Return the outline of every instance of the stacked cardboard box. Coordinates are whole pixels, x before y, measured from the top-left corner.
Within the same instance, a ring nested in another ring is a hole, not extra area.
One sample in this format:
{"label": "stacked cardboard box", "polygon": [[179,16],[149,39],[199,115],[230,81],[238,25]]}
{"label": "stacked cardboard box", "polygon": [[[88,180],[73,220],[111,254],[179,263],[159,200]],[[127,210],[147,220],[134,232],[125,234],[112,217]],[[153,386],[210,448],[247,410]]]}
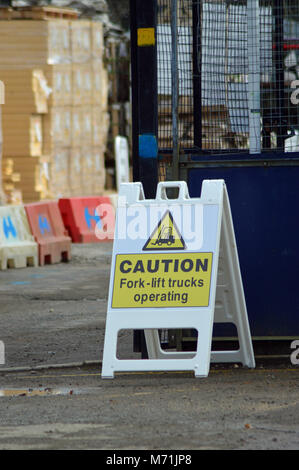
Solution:
{"label": "stacked cardboard box", "polygon": [[[7,68],[0,70],[0,78],[5,83],[6,93],[6,101],[3,110],[3,134],[4,138],[3,147],[4,166],[2,171],[6,177],[17,172],[19,176],[9,183],[7,181],[7,187],[13,183],[19,200],[21,191],[24,202],[40,200],[42,193],[47,195],[46,180],[41,185],[40,176],[41,172],[47,159],[43,154],[43,117],[48,111],[48,97],[50,92],[42,69],[27,68],[11,69],[7,65]],[[9,200],[14,200],[17,196],[11,196]]]}
{"label": "stacked cardboard box", "polygon": [[70,27],[72,59],[72,80],[73,88],[71,108],[72,116],[71,148],[70,157],[70,172],[71,190],[74,194],[80,190],[81,195],[103,194],[105,182],[105,169],[104,156],[108,131],[109,119],[107,110],[108,96],[108,81],[107,74],[104,68],[103,60],[104,40],[102,23],[84,20],[70,23]]}
{"label": "stacked cardboard box", "polygon": [[0,205],[5,204],[6,200],[3,187],[2,168],[2,113],[1,106],[4,102],[4,86],[3,82],[0,81],[0,171]]}
{"label": "stacked cardboard box", "polygon": [[[14,163],[12,159],[4,159],[2,155],[2,111],[0,107],[0,205],[3,205],[11,203],[14,204],[21,202],[22,198],[21,193],[17,188],[16,190],[15,184],[20,181],[20,174],[14,171]],[[4,83],[0,80],[0,105],[3,105],[5,101],[5,95],[4,91],[5,91]]]}
{"label": "stacked cardboard box", "polygon": [[27,65],[29,67],[43,66],[49,64],[70,63],[69,26],[69,21],[62,19],[51,19],[47,20],[19,20],[1,21],[0,38],[0,49],[1,63],[14,66],[14,67]]}
{"label": "stacked cardboard box", "polygon": [[[227,107],[223,105],[212,105],[210,106],[202,106],[201,113],[202,141],[202,149],[207,150],[223,149],[242,148],[246,149],[248,145],[246,134],[232,132],[231,128],[229,115]],[[179,129],[179,140],[182,148],[187,148],[193,145],[194,136],[193,127],[193,108],[192,97],[188,96],[180,96],[178,106],[179,120],[180,118]],[[172,149],[172,126],[171,99],[171,95],[159,95],[159,110],[158,114],[159,124],[159,144],[161,148]]]}
{"label": "stacked cardboard box", "polygon": [[[20,182],[20,173],[13,171],[15,170],[14,165],[14,161],[11,159],[2,159],[2,183],[3,187],[2,202],[4,204],[18,204],[22,202],[22,195],[21,191],[16,188],[16,183]],[[0,202],[1,204],[1,197]]]}
{"label": "stacked cardboard box", "polygon": [[[103,32],[101,23],[84,20],[70,19],[55,19],[51,15],[42,19],[1,21],[0,36],[0,77],[9,89],[3,118],[4,158],[13,160],[14,168],[21,176],[16,186],[22,190],[24,203],[46,198],[55,198],[74,195],[100,194],[104,191],[105,177],[104,155],[109,123],[107,108],[108,80],[103,65]],[[51,13],[51,7],[45,7],[45,11]]]}

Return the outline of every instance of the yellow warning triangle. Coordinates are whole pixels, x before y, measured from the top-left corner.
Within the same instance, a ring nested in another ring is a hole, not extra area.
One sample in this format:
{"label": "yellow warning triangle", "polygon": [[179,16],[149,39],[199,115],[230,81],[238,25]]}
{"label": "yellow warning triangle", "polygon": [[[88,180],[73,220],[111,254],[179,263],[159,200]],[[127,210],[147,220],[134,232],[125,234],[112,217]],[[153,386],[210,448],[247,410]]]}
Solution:
{"label": "yellow warning triangle", "polygon": [[159,222],[157,227],[147,241],[143,248],[144,251],[155,250],[181,250],[186,249],[185,243],[182,237],[177,228],[172,215],[170,211],[167,211]]}

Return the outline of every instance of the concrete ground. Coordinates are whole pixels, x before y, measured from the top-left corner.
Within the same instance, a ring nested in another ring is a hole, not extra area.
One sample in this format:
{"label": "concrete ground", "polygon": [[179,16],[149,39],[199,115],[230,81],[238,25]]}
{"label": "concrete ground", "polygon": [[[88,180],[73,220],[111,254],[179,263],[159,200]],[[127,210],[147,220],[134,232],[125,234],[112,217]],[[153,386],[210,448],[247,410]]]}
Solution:
{"label": "concrete ground", "polygon": [[[72,262],[35,268],[15,269],[0,272],[0,340],[5,344],[5,364],[0,365],[0,449],[99,449],[113,452],[124,449],[135,451],[134,455],[143,450],[178,450],[185,455],[191,450],[213,449],[238,450],[299,449],[299,367],[286,360],[282,363],[259,360],[254,370],[231,365],[212,365],[208,378],[197,379],[190,373],[117,373],[114,380],[102,380],[101,370],[112,242],[88,245],[72,245]],[[132,336],[129,332],[119,339],[119,355],[127,357],[140,356],[132,351]]]}

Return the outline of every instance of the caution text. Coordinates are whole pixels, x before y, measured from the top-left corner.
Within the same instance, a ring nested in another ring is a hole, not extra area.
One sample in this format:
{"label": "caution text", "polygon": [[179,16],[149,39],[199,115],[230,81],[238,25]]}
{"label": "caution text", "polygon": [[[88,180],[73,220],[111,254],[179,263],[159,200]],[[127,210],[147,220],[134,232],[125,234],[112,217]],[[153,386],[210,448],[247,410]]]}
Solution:
{"label": "caution text", "polygon": [[212,253],[188,253],[164,254],[155,253],[150,255],[146,254],[116,255],[112,304],[112,308],[147,308],[194,306],[208,306],[212,265]]}

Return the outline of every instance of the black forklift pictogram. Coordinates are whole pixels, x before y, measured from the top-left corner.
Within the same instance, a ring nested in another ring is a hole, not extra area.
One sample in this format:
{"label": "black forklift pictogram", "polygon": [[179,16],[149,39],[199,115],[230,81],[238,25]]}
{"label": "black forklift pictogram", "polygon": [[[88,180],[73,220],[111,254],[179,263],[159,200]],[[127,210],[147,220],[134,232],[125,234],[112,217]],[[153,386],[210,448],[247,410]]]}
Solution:
{"label": "black forklift pictogram", "polygon": [[160,231],[157,239],[154,244],[155,245],[161,246],[162,244],[166,244],[169,246],[175,243],[175,239],[173,235],[172,228],[173,227],[162,227]]}

